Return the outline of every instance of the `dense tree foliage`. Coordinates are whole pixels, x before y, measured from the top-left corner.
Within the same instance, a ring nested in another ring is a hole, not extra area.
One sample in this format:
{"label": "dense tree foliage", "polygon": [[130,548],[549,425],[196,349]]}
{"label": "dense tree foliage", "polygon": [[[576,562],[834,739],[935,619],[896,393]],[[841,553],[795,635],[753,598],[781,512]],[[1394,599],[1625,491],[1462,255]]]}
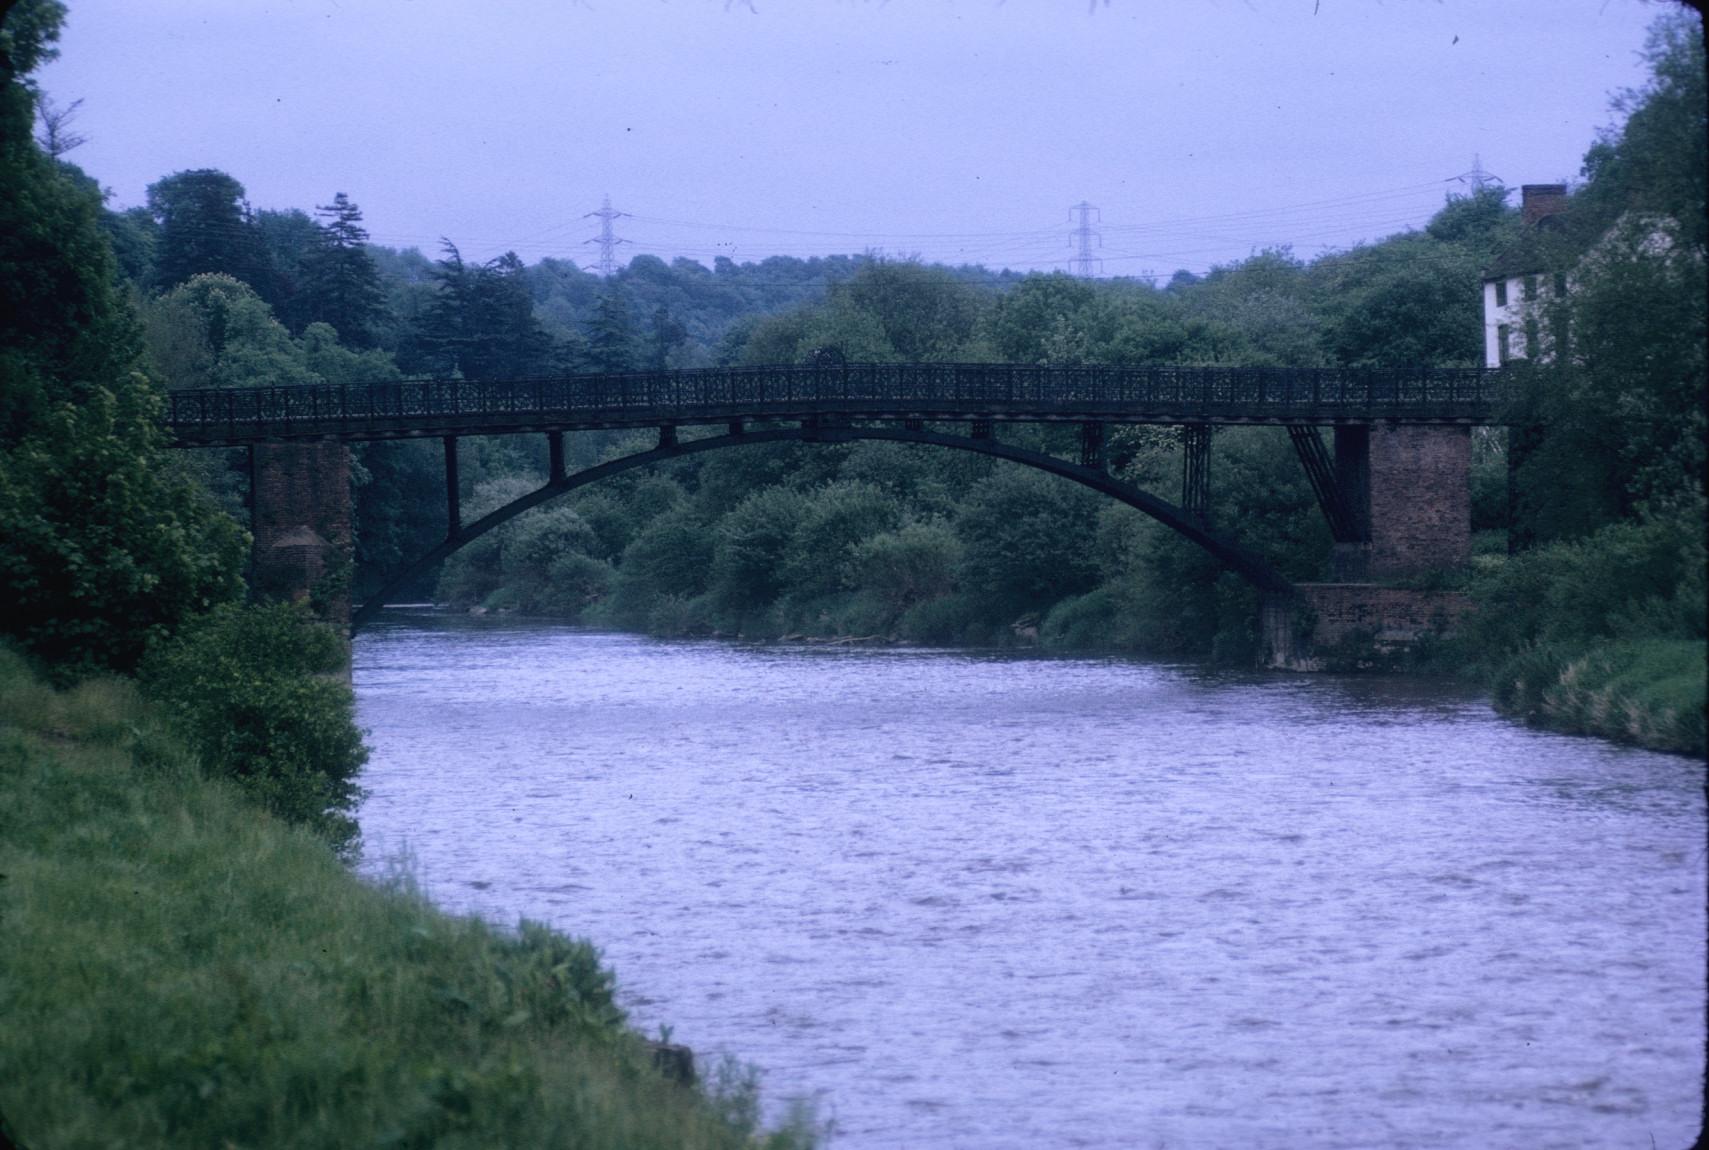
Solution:
{"label": "dense tree foliage", "polygon": [[261,280],[267,272],[266,255],[245,199],[244,185],[226,173],[206,168],[175,173],[149,186],[148,207],[158,227],[152,280],[155,287],[169,289],[200,273],[222,273],[250,282]]}
{"label": "dense tree foliage", "polygon": [[141,342],[138,324],[116,288],[116,263],[101,226],[101,201],[91,182],[40,150],[30,134],[34,93],[19,74],[50,56],[61,10],[56,4],[23,3],[6,15],[0,82],[0,371],[0,585],[7,590],[4,633],[63,676],[134,666],[149,642],[187,617],[236,593],[242,534],[165,455],[157,387],[139,371]]}

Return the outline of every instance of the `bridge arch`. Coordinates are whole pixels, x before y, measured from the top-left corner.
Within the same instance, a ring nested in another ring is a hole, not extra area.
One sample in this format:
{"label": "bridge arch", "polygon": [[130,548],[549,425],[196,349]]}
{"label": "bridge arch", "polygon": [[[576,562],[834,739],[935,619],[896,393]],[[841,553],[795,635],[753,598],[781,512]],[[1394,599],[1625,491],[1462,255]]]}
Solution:
{"label": "bridge arch", "polygon": [[464,526],[397,574],[353,613],[350,628],[352,635],[374,618],[387,600],[461,548],[534,507],[592,483],[632,469],[720,449],[772,442],[840,443],[873,440],[933,445],[1005,459],[1064,477],[1131,506],[1197,544],[1266,594],[1292,595],[1294,587],[1268,562],[1213,532],[1181,508],[1097,469],[985,437],[960,436],[905,428],[869,426],[820,426],[775,428],[718,435],[695,440],[662,443],[659,447],[561,476]]}

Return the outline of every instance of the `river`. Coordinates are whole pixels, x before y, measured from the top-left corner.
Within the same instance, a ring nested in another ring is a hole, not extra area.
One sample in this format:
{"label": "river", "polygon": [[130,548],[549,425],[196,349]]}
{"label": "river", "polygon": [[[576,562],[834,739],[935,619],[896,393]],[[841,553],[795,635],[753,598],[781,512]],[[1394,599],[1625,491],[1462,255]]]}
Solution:
{"label": "river", "polygon": [[769,1105],[812,1098],[840,1148],[1271,1147],[1686,1147],[1697,1133],[1705,1047],[1705,811],[1702,767],[1687,760],[1526,729],[1497,717],[1480,694],[1444,681],[1216,672],[1113,658],[664,641],[535,623],[393,612],[354,644],[359,715],[373,749],[361,822],[374,872],[403,859],[436,903],[509,925],[526,916],[593,939],[616,970],[634,1024],[693,1046],[703,1068],[725,1051],[759,1067]]}

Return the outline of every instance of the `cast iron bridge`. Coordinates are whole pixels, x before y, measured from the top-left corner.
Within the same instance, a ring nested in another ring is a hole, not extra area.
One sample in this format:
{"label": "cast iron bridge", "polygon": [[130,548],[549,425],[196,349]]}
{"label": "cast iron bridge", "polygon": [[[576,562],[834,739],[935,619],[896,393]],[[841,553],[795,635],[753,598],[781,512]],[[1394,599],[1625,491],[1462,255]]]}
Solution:
{"label": "cast iron bridge", "polygon": [[[183,390],[170,393],[167,421],[175,446],[260,448],[278,482],[263,483],[261,463],[254,466],[256,568],[275,562],[264,551],[292,547],[306,525],[320,539],[348,538],[348,506],[340,517],[325,500],[345,500],[343,456],[324,449],[353,442],[424,437],[444,440],[448,531],[443,542],[395,576],[351,617],[354,629],[373,617],[385,601],[456,550],[533,506],[618,472],[702,452],[760,442],[884,440],[936,445],[1004,458],[1069,478],[1131,505],[1190,539],[1267,593],[1290,594],[1293,587],[1272,566],[1212,529],[1207,496],[1211,429],[1218,425],[1285,425],[1337,543],[1368,546],[1373,541],[1368,428],[1406,424],[1450,430],[1502,422],[1509,389],[1502,372],[1482,369],[1332,369],[1072,366],[993,364],[852,364],[821,355],[809,365],[716,368],[492,381],[426,380],[345,385]],[[471,523],[461,521],[457,444],[461,436],[546,433],[551,467],[544,486]],[[1106,427],[1124,424],[1179,425],[1184,446],[1181,502],[1178,506],[1109,474],[1105,452]],[[563,434],[569,430],[656,427],[657,447],[573,473],[565,472]],[[995,430],[1003,422],[1071,423],[1079,426],[1077,461],[1001,442]],[[280,559],[286,581],[323,569],[321,560]],[[1333,453],[1316,429],[1335,427]]]}
{"label": "cast iron bridge", "polygon": [[797,421],[828,417],[885,421],[1082,421],[1177,424],[1327,424],[1390,421],[1435,424],[1494,423],[1506,394],[1501,372],[1484,369],[1335,369],[1068,366],[993,364],[841,364],[837,365],[716,368],[494,381],[434,380],[363,384],[184,390],[171,393],[168,422],[179,446],[244,445],[295,440],[364,441],[405,437],[483,435],[563,430],[720,423],[736,420]]}

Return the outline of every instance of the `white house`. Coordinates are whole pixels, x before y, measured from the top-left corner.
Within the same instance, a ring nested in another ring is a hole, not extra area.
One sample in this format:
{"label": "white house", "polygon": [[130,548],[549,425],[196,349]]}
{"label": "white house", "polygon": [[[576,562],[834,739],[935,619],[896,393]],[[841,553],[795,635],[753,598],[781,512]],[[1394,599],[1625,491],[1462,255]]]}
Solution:
{"label": "white house", "polygon": [[1515,359],[1533,359],[1547,355],[1553,343],[1543,319],[1545,304],[1567,291],[1565,274],[1549,274],[1539,237],[1564,227],[1569,201],[1565,184],[1523,185],[1522,190],[1522,218],[1526,233],[1522,240],[1500,253],[1486,271],[1483,283],[1484,349],[1486,367],[1497,367]]}

